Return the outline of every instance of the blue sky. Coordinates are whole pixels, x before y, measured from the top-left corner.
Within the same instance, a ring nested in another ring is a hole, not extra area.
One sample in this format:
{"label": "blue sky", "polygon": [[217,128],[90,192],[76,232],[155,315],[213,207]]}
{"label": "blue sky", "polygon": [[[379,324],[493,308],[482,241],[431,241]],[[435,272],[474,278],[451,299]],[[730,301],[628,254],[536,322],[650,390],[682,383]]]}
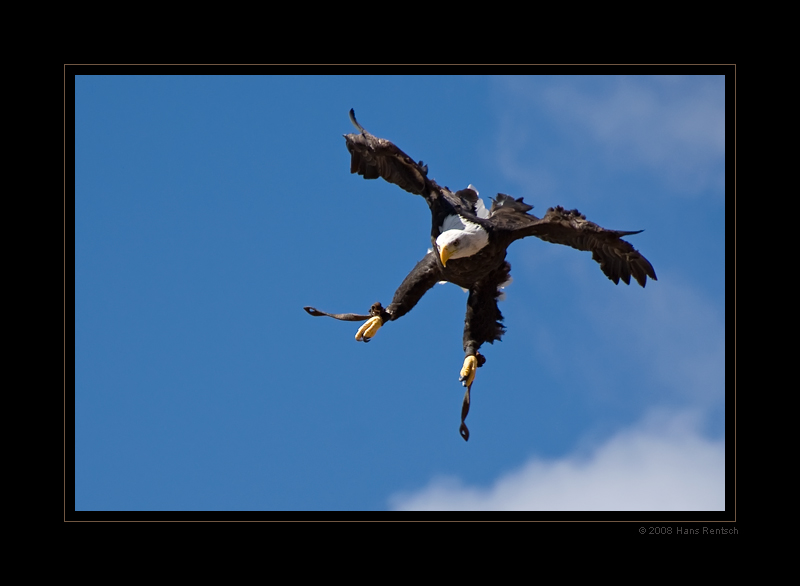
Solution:
{"label": "blue sky", "polygon": [[[394,509],[715,510],[725,509],[725,80],[722,76],[657,77],[78,76],[75,83],[75,503],[77,510],[390,510]],[[343,134],[351,132],[350,107],[367,129],[428,164],[430,177],[454,190],[474,184],[486,202],[498,192],[524,197],[538,215],[554,204],[577,209],[605,228],[645,231],[628,239],[653,263],[659,279],[644,288],[609,282],[589,254],[529,238],[508,249],[514,280],[500,306],[508,330],[502,341],[482,347],[488,363],[477,372],[466,444],[458,434],[463,389],[458,381],[466,292],[451,284],[437,286],[406,316],[383,327],[368,346],[353,341],[358,324],[309,317],[302,307],[364,314],[375,300],[387,305],[400,282],[430,246],[430,214],[423,200],[392,185],[351,175]]]}

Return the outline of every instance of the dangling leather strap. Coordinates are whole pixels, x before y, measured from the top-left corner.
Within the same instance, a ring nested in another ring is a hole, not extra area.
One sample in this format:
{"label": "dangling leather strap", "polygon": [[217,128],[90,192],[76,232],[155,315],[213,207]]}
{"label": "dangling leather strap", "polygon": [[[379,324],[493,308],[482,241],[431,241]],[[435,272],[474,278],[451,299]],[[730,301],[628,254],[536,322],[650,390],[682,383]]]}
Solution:
{"label": "dangling leather strap", "polygon": [[469,438],[469,431],[465,423],[465,420],[469,412],[470,404],[470,399],[471,383],[465,393],[462,405],[461,424],[459,430],[462,437],[467,442]]}
{"label": "dangling leather strap", "polygon": [[351,313],[333,314],[320,311],[312,307],[307,306],[303,309],[312,316],[324,316],[331,317],[338,320],[349,321],[365,321],[373,316],[370,315],[363,315]]}

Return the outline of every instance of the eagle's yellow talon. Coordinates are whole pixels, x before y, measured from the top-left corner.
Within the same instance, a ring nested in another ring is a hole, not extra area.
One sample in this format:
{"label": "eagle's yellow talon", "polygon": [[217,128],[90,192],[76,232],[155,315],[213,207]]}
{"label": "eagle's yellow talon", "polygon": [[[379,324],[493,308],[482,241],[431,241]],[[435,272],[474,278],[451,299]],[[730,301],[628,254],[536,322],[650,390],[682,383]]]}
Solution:
{"label": "eagle's yellow talon", "polygon": [[356,341],[361,341],[368,342],[377,332],[379,328],[383,325],[383,319],[379,316],[373,316],[362,325],[358,330],[355,337]]}
{"label": "eagle's yellow talon", "polygon": [[461,370],[459,379],[465,387],[471,387],[474,380],[477,366],[477,358],[472,355],[465,357],[463,366]]}

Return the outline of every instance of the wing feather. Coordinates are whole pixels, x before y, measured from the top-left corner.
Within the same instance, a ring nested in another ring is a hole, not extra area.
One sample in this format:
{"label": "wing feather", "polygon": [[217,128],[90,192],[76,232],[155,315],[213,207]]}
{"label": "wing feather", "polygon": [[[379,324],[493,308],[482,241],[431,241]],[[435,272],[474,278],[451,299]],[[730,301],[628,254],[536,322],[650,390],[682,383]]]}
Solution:
{"label": "wing feather", "polygon": [[428,179],[428,167],[420,161],[416,162],[392,142],[372,135],[358,123],[351,108],[350,115],[351,121],[358,130],[358,134],[344,134],[347,148],[351,155],[350,173],[357,173],[367,179],[382,178],[388,182],[397,185],[404,190],[425,197],[433,215],[432,236],[437,237],[443,219],[449,215],[462,212],[480,217],[486,217],[488,213],[473,186],[453,193],[449,188],[440,186],[432,179]]}
{"label": "wing feather", "polygon": [[350,111],[351,120],[361,133],[344,135],[346,142],[347,148],[351,155],[350,173],[357,173],[367,179],[375,179],[379,177],[400,187],[404,190],[417,195],[427,196],[431,186],[430,182],[427,177],[427,166],[421,162],[417,163],[390,141],[374,136],[357,123],[353,110]]}
{"label": "wing feather", "polygon": [[620,280],[630,285],[631,275],[644,288],[648,275],[652,280],[657,280],[654,269],[650,262],[621,237],[640,233],[641,231],[623,231],[606,229],[593,222],[586,220],[585,216],[576,210],[566,210],[560,206],[549,209],[542,219],[522,211],[529,206],[523,203],[521,198],[515,200],[509,196],[499,197],[492,207],[493,213],[491,218],[499,229],[513,231],[514,239],[535,236],[547,242],[569,246],[578,250],[591,251],[593,260],[599,263],[604,274],[617,285]]}

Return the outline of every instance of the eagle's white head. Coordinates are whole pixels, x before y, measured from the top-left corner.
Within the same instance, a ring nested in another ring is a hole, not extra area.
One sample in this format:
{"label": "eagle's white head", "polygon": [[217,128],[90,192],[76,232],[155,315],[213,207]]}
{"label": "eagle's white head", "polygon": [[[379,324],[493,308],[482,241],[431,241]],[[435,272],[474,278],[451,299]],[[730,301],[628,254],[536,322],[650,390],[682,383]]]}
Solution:
{"label": "eagle's white head", "polygon": [[[482,226],[456,214],[446,217],[441,227],[441,233],[436,240],[442,263],[445,267],[448,260],[472,256],[477,253],[489,243],[489,234]],[[479,197],[476,206],[476,215],[481,218],[489,218],[489,212]],[[478,193],[474,186],[470,183],[469,188]]]}

